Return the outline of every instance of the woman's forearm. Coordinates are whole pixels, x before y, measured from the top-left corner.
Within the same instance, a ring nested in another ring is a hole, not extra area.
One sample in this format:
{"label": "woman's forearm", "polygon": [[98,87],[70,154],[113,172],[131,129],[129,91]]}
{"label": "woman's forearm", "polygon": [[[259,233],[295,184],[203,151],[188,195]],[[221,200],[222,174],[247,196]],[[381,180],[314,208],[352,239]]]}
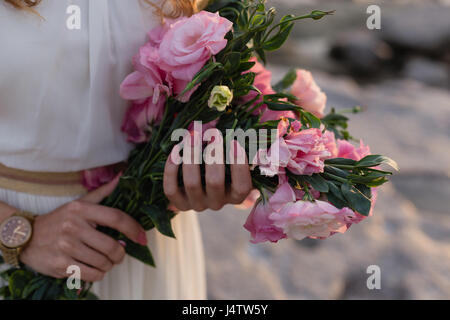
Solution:
{"label": "woman's forearm", "polygon": [[3,202],[0,202],[0,223],[18,211],[18,209],[11,206]]}

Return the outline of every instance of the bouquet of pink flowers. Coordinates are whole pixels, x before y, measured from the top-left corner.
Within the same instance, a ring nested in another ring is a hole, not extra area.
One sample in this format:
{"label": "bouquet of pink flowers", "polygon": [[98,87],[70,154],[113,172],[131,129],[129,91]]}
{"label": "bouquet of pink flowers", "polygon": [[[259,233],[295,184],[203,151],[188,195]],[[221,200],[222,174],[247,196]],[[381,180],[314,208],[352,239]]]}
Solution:
{"label": "bouquet of pink flowers", "polygon": [[[358,223],[371,214],[376,197],[376,188],[385,183],[391,172],[382,170],[379,166],[386,164],[396,169],[395,161],[380,155],[372,155],[362,141],[356,146],[349,141],[353,139],[346,130],[348,118],[334,110],[325,115],[327,97],[316,84],[310,72],[303,70],[292,70],[278,83],[272,86],[271,73],[263,65],[266,61],[266,52],[278,50],[287,39],[296,21],[304,19],[320,19],[333,12],[315,11],[303,16],[285,15],[279,22],[275,22],[275,9],[266,9],[264,0],[223,0],[211,2],[207,9],[192,16],[167,21],[149,32],[148,39],[133,59],[134,71],[125,79],[120,88],[121,96],[130,102],[122,127],[136,147],[130,155],[127,166],[115,191],[104,201],[103,205],[119,208],[133,217],[147,230],[154,228],[166,236],[174,237],[170,220],[175,216],[163,191],[163,170],[169,155],[175,161],[187,161],[193,158],[189,151],[192,143],[201,149],[207,144],[206,152],[217,144],[229,151],[226,156],[212,161],[249,161],[252,167],[252,180],[255,190],[242,206],[253,208],[244,226],[251,234],[251,241],[255,243],[267,241],[275,242],[285,238],[302,239],[306,237],[324,239],[336,233],[343,233],[353,224]],[[22,298],[87,298],[89,286],[77,293],[66,288],[63,281],[34,274],[19,289]],[[126,253],[150,265],[155,265],[149,249],[133,242],[113,229],[101,228],[104,232],[116,239],[126,242]],[[85,173],[85,184],[92,189],[114,177],[110,168],[100,168]],[[6,298],[17,294],[14,290],[3,290]],[[19,276],[13,272],[26,272],[17,270],[7,273],[9,280]],[[51,290],[40,290],[44,282]],[[230,170],[226,170],[229,182]],[[205,162],[212,160],[205,156]]]}

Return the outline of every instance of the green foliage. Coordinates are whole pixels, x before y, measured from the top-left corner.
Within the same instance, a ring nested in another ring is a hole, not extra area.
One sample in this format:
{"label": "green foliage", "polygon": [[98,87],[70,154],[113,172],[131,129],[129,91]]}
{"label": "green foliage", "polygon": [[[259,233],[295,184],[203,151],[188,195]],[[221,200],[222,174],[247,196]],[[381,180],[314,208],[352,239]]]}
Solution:
{"label": "green foliage", "polygon": [[[388,171],[383,171],[376,168],[384,164],[390,166],[398,171],[398,166],[395,161],[387,157],[379,155],[369,155],[359,161],[355,161],[351,159],[337,158],[326,160],[324,173],[320,174],[326,180],[329,188],[328,192],[323,191],[326,195],[328,200],[334,205],[339,208],[348,207],[363,215],[368,215],[371,208],[371,188],[380,186],[388,181],[387,177],[393,174]],[[319,191],[315,186],[311,182],[311,186]]]}
{"label": "green foliage", "polygon": [[297,73],[295,69],[291,70],[284,76],[282,80],[273,86],[273,89],[277,92],[282,92],[290,88],[297,79]]}
{"label": "green foliage", "polygon": [[[259,123],[259,116],[253,115],[254,110],[265,103],[271,110],[288,110],[296,113],[305,128],[320,128],[322,123],[346,138],[347,118],[329,114],[323,121],[295,104],[295,97],[284,92],[292,85],[296,77],[295,72],[291,71],[275,87],[277,94],[263,96],[254,85],[255,74],[248,71],[255,65],[249,59],[256,54],[265,64],[267,51],[277,50],[283,45],[289,36],[296,21],[307,19],[317,20],[332,13],[316,10],[306,15],[298,16],[288,15],[275,22],[276,12],[275,8],[266,8],[264,0],[213,0],[206,10],[216,12],[233,22],[233,31],[227,34],[227,46],[204,66],[188,85],[180,97],[190,90],[197,88],[188,102],[183,103],[172,97],[167,98],[165,114],[160,124],[152,128],[149,142],[137,145],[128,158],[128,167],[123,174],[115,191],[101,204],[122,210],[141,223],[146,230],[156,229],[166,236],[175,237],[171,225],[171,219],[175,216],[173,212],[166,209],[169,201],[165,198],[162,186],[163,169],[169,153],[176,142],[171,140],[172,131],[179,128],[186,128],[195,120],[210,121],[221,117],[217,127],[224,132],[228,128],[276,128],[277,122]],[[382,184],[388,173],[371,168],[383,164],[394,164],[386,158],[380,156],[363,159],[356,164],[337,159],[330,160],[323,174],[307,177],[288,175],[306,191],[307,199],[312,199],[308,186],[327,194],[330,201],[338,206],[349,206],[366,214],[370,206],[370,186]],[[96,299],[90,292],[90,284],[84,283],[80,291],[67,289],[65,279],[54,279],[23,268],[7,270],[0,275],[8,281],[8,285],[0,288],[0,295],[6,299],[52,300],[63,299]],[[99,230],[117,240],[125,241],[127,254],[153,267],[155,262],[148,247],[137,244],[118,232],[101,226]],[[218,85],[227,85],[233,92],[235,97],[231,107],[224,112],[219,112],[208,107],[208,101],[212,89]],[[265,194],[266,190],[273,192],[277,187],[279,178],[262,176],[257,167],[252,173],[253,185]],[[257,95],[250,101],[243,102],[242,97],[254,91]],[[230,181],[230,169],[226,167],[226,181]]]}

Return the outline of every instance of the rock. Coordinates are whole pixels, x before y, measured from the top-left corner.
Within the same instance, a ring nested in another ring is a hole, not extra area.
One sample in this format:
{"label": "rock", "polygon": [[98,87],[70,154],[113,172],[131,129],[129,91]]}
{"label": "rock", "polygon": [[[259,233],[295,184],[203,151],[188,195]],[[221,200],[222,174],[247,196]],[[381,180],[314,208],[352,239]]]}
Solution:
{"label": "rock", "polygon": [[[450,297],[450,251],[448,245],[448,238],[432,238],[420,229],[425,221],[435,225],[440,225],[442,233],[450,233],[450,216],[439,216],[442,220],[434,220],[432,216],[416,210],[412,204],[395,191],[392,185],[387,185],[380,193],[374,216],[355,226],[343,235],[336,235],[322,242],[319,247],[312,249],[298,246],[296,241],[284,240],[276,244],[265,244],[253,245],[248,242],[249,236],[242,226],[248,212],[236,210],[228,206],[222,213],[207,212],[200,215],[200,220],[204,234],[207,264],[209,298],[217,299],[397,299],[446,298]],[[369,276],[366,269],[372,265],[378,266],[381,271],[381,289],[369,290],[366,284]]]}
{"label": "rock", "polygon": [[[313,76],[329,97],[329,107],[333,106],[339,110],[356,105],[363,105],[367,111],[357,115],[351,115],[351,133],[372,146],[372,151],[390,156],[399,162],[401,171],[391,182],[381,188],[373,216],[352,228],[346,233],[336,235],[326,240],[314,241],[301,241],[283,240],[276,244],[264,244],[254,245],[249,243],[249,234],[242,226],[250,211],[240,211],[228,206],[220,212],[208,212],[200,214],[200,221],[203,232],[207,269],[209,297],[215,299],[444,299],[450,298],[450,227],[448,175],[450,171],[450,92],[412,80],[392,80],[365,87],[360,87],[356,81],[344,76],[333,76],[313,70]],[[368,276],[367,267],[371,265],[378,265],[381,271],[381,290],[369,290],[366,284]],[[274,81],[280,78],[287,67],[269,66],[274,73]]]}
{"label": "rock", "polygon": [[414,203],[417,208],[423,210],[450,215],[450,177],[444,172],[433,172],[429,171],[419,172],[409,172],[403,173],[401,172],[393,177],[392,181],[397,190],[404,196]]}
{"label": "rock", "polygon": [[330,56],[340,63],[344,68],[352,74],[358,76],[369,76],[373,78],[381,73],[380,72],[385,70],[386,65],[392,61],[393,57],[392,49],[384,42],[378,39],[374,33],[370,31],[354,31],[344,33],[336,40],[332,46],[330,53]]}
{"label": "rock", "polygon": [[450,7],[445,7],[437,5],[413,5],[409,6],[403,6],[394,10],[386,12],[383,11],[382,26],[381,35],[383,39],[393,46],[410,50],[428,53],[434,55],[442,53],[449,48],[450,42]]}
{"label": "rock", "polygon": [[414,79],[430,85],[443,87],[450,88],[450,66],[444,63],[442,63],[423,58],[417,57],[410,60],[406,65],[403,75],[406,77]]}

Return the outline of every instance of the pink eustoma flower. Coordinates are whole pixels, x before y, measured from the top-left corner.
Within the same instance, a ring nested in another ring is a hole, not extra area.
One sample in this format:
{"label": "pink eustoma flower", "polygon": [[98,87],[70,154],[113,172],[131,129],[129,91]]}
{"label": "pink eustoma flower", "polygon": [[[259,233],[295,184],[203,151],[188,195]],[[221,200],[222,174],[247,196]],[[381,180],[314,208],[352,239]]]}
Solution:
{"label": "pink eustoma flower", "polygon": [[312,75],[309,71],[299,69],[297,72],[297,78],[293,85],[291,89],[291,94],[295,95],[299,99],[296,103],[300,106],[305,110],[311,113],[320,118],[324,117],[324,111],[326,106],[327,100],[327,96],[322,92],[320,88],[315,81]]}
{"label": "pink eustoma flower", "polygon": [[83,171],[82,180],[82,184],[88,191],[92,191],[109,182],[116,176],[116,172],[114,170],[114,166],[104,166],[106,167],[101,167]]}
{"label": "pink eustoma flower", "polygon": [[250,232],[252,237],[251,242],[254,243],[259,243],[268,241],[272,242],[276,242],[282,239],[286,238],[286,236],[281,229],[275,226],[269,216],[283,207],[286,203],[295,201],[295,195],[291,187],[287,182],[278,187],[277,191],[272,195],[267,203],[260,201],[256,204],[248,217],[244,227]]}
{"label": "pink eustoma flower", "polygon": [[151,126],[160,122],[164,113],[165,99],[161,98],[155,105],[152,98],[148,98],[142,102],[133,102],[132,106],[127,111],[122,126],[122,131],[126,133],[128,137],[128,141],[134,143],[141,143],[147,141]]}
{"label": "pink eustoma flower", "polygon": [[[168,72],[177,84],[178,89],[176,93],[180,93],[199,71],[212,56],[218,54],[227,44],[225,36],[232,28],[232,22],[222,17],[217,13],[213,13],[202,11],[192,16],[181,18],[169,24],[167,32],[163,31],[163,35],[158,48],[159,60],[159,65],[164,71]],[[158,38],[156,35],[153,39],[154,44],[158,42]],[[187,101],[188,97],[183,97],[183,101]]]}
{"label": "pink eustoma flower", "polygon": [[316,200],[315,202],[305,201],[297,201],[294,203],[288,203],[278,212],[273,213],[268,217],[273,222],[274,226],[279,228],[290,238],[301,240],[306,237],[315,238],[326,238],[337,232],[344,233],[347,229],[347,223],[353,219],[355,214],[351,209],[347,208],[339,209],[327,202]]}

